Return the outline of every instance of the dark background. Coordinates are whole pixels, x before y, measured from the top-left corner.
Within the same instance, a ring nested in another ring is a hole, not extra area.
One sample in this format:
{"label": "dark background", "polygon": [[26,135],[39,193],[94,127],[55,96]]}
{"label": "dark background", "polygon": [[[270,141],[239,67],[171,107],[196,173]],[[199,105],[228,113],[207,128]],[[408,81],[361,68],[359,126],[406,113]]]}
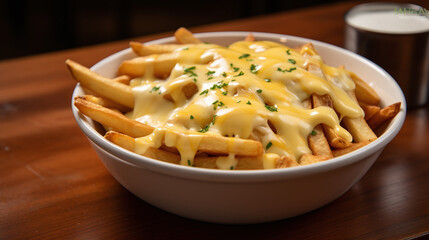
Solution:
{"label": "dark background", "polygon": [[[189,27],[223,21],[291,10],[335,2],[339,0],[330,0],[324,1],[320,0],[292,1],[270,0],[246,0],[174,1],[119,0],[115,1],[90,0],[42,0],[38,1],[24,0],[0,0],[0,60],[88,45],[145,35],[175,30],[180,27]],[[287,26],[288,23],[278,23]]]}

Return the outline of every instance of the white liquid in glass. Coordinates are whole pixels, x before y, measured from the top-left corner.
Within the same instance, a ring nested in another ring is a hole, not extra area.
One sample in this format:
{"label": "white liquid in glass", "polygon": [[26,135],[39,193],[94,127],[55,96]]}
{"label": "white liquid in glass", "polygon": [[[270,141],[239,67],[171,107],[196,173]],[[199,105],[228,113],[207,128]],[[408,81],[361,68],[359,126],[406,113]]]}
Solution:
{"label": "white liquid in glass", "polygon": [[405,15],[400,13],[396,13],[392,10],[393,11],[367,12],[363,12],[349,15],[346,20],[348,24],[354,27],[370,31],[383,33],[402,34],[406,34],[419,33],[429,31],[429,17],[424,16],[420,15]]}

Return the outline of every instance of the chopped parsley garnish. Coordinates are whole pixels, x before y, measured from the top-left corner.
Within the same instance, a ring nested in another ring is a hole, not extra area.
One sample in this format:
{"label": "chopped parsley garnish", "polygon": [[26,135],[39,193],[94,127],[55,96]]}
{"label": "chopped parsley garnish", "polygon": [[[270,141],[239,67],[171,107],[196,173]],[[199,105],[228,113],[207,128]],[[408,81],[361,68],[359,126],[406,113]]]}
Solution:
{"label": "chopped parsley garnish", "polygon": [[192,115],[190,115],[190,119],[194,119],[194,116]]}
{"label": "chopped parsley garnish", "polygon": [[251,105],[251,102],[249,101],[245,104]]}
{"label": "chopped parsley garnish", "polygon": [[151,91],[150,89],[150,92],[154,92],[159,90],[160,88],[160,86],[155,86],[157,87],[153,87]]}
{"label": "chopped parsley garnish", "polygon": [[277,112],[278,111],[276,107],[265,104],[265,106],[269,111],[273,112]]}
{"label": "chopped parsley garnish", "polygon": [[212,122],[206,125],[203,129],[199,130],[199,132],[204,133],[205,133],[209,130],[210,126],[210,125],[214,125],[215,123],[215,119],[217,116],[218,115],[214,115],[213,118]]}
{"label": "chopped parsley garnish", "polygon": [[262,93],[262,89],[259,89],[255,91],[259,92],[257,93]]}
{"label": "chopped parsley garnish", "polygon": [[258,66],[259,65],[252,64],[250,68],[250,71],[255,74],[258,72],[258,68],[257,70]]}
{"label": "chopped parsley garnish", "polygon": [[239,55],[239,59],[246,58],[250,56],[251,55],[246,53],[244,55],[243,53],[240,57]]}
{"label": "chopped parsley garnish", "polygon": [[217,100],[213,102],[212,105],[214,105],[214,110],[218,109],[217,108],[217,107],[221,107],[225,105],[222,101]]}
{"label": "chopped parsley garnish", "polygon": [[272,142],[271,141],[269,142],[268,143],[265,148],[266,150],[270,148],[272,146]]}
{"label": "chopped parsley garnish", "polygon": [[207,94],[208,93],[208,89],[203,90],[200,94],[200,95]]}
{"label": "chopped parsley garnish", "polygon": [[189,48],[187,47],[185,48],[181,49],[183,50],[189,50]]}
{"label": "chopped parsley garnish", "polygon": [[232,68],[234,72],[238,72],[240,69],[241,68],[235,67],[234,66],[231,62],[230,64],[231,69]]}
{"label": "chopped parsley garnish", "polygon": [[213,76],[211,76],[207,79],[209,80],[213,79]]}
{"label": "chopped parsley garnish", "polygon": [[213,85],[210,89],[214,90],[215,89],[217,88],[220,89],[226,86],[228,86],[228,83],[224,83],[222,79],[221,81],[220,81]]}
{"label": "chopped parsley garnish", "polygon": [[290,50],[292,49],[289,49],[285,52],[289,55],[291,55]]}
{"label": "chopped parsley garnish", "polygon": [[263,79],[267,82],[271,82],[271,79],[267,78]]}
{"label": "chopped parsley garnish", "polygon": [[204,133],[205,133],[209,130],[210,126],[210,124],[207,124],[203,129],[199,130],[199,132]]}
{"label": "chopped parsley garnish", "polygon": [[218,116],[216,115],[213,116],[212,125],[216,124],[215,123],[215,118]]}
{"label": "chopped parsley garnish", "polygon": [[187,68],[184,68],[184,73],[189,74],[190,77],[197,76],[197,74],[192,71],[196,69],[196,67],[194,66],[191,67]]}
{"label": "chopped parsley garnish", "polygon": [[226,96],[228,93],[228,91],[226,91],[224,92],[221,93]]}
{"label": "chopped parsley garnish", "polygon": [[279,66],[277,70],[284,73],[285,72],[291,72],[297,69],[295,68],[297,67],[295,67],[288,69],[281,69]]}
{"label": "chopped parsley garnish", "polygon": [[223,72],[222,75],[223,77],[227,77],[227,76],[226,72]]}
{"label": "chopped parsley garnish", "polygon": [[187,159],[189,160],[187,162],[190,167],[191,165],[191,160]]}
{"label": "chopped parsley garnish", "polygon": [[235,103],[240,103],[242,101],[240,100]]}
{"label": "chopped parsley garnish", "polygon": [[244,75],[244,72],[240,71],[239,74],[238,74],[235,76],[233,77],[236,77]]}
{"label": "chopped parsley garnish", "polygon": [[185,73],[188,73],[196,69],[196,67],[194,66],[186,68],[184,70]]}
{"label": "chopped parsley garnish", "polygon": [[230,166],[230,170],[234,170],[234,166]]}
{"label": "chopped parsley garnish", "polygon": [[214,71],[209,71],[205,74],[209,76],[210,76],[214,74],[216,72]]}
{"label": "chopped parsley garnish", "polygon": [[195,82],[197,82],[197,79],[195,78],[192,80]]}
{"label": "chopped parsley garnish", "polygon": [[312,130],[310,134],[313,136],[314,136],[318,133],[316,131]]}
{"label": "chopped parsley garnish", "polygon": [[289,62],[293,64],[296,64],[296,61],[293,59],[288,59]]}

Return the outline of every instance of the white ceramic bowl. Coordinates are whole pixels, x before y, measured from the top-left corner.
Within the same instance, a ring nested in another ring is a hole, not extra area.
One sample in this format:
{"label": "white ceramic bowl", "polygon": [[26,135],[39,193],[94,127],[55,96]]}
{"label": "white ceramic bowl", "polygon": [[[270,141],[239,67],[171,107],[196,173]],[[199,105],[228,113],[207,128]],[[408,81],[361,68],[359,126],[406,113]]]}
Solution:
{"label": "white ceramic bowl", "polygon": [[[368,170],[381,153],[384,148],[398,133],[405,119],[406,107],[404,95],[394,79],[382,69],[369,60],[341,48],[317,41],[298,37],[265,33],[253,33],[257,40],[267,40],[284,42],[291,47],[312,42],[327,63],[333,66],[344,65],[367,81],[379,94],[384,106],[398,101],[402,102],[401,111],[390,124],[382,136],[372,143],[352,153],[326,161],[310,165],[283,169],[236,171],[203,169],[171,164],[147,158],[121,148],[104,139],[97,129],[97,125],[83,115],[73,106],[73,113],[78,124],[90,141],[101,159],[107,168],[120,184],[148,203],[172,213],[193,219],[210,222],[235,224],[258,223],[284,219],[302,214],[320,207],[334,200],[351,188]],[[92,67],[93,70],[107,77],[113,77],[121,61],[135,56],[129,48],[104,59]],[[215,32],[196,34],[203,41],[225,45],[245,38],[248,32]],[[151,44],[170,43],[174,41],[172,37],[146,43]],[[72,97],[82,94],[82,89],[78,84]]]}

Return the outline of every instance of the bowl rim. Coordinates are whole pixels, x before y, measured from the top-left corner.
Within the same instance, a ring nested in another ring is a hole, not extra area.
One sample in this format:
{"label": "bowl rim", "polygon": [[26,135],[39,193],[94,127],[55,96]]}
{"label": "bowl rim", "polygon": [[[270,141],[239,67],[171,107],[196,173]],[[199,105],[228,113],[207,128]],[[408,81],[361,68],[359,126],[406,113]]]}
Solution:
{"label": "bowl rim", "polygon": [[[259,182],[274,181],[305,176],[328,171],[343,167],[354,163],[364,159],[383,149],[399,132],[405,120],[406,112],[406,103],[404,95],[396,81],[383,69],[371,61],[350,51],[331,44],[312,39],[275,33],[251,32],[257,38],[281,39],[305,42],[311,42],[316,46],[321,46],[353,57],[371,67],[384,77],[400,93],[398,96],[401,103],[401,110],[386,129],[384,133],[371,143],[350,153],[329,160],[308,165],[288,168],[276,169],[252,170],[227,170],[198,168],[173,164],[142,156],[122,148],[108,141],[89,124],[91,120],[79,112],[77,108],[73,105],[73,99],[80,94],[81,90],[80,84],[77,84],[73,92],[71,102],[73,115],[80,128],[91,142],[113,156],[118,160],[146,170],[162,174],[194,180],[214,182]],[[226,32],[217,32],[195,33],[195,36],[201,39],[215,37],[244,37],[250,32],[246,31],[228,31]],[[111,55],[103,59],[90,68],[94,71],[114,59],[129,54],[132,50],[128,48]],[[144,44],[160,44],[174,41],[174,37],[167,37],[147,42]]]}

